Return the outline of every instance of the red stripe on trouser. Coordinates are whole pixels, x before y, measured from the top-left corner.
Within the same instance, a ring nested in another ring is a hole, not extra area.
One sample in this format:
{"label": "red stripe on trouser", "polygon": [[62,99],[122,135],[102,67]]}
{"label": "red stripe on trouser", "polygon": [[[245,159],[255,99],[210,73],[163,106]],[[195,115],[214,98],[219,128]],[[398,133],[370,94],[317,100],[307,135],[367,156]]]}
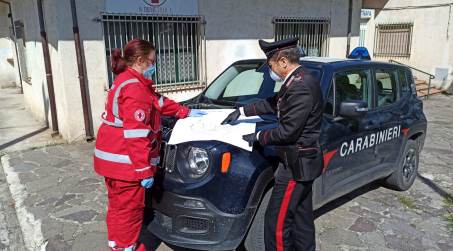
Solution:
{"label": "red stripe on trouser", "polygon": [[277,251],[282,251],[284,250],[283,243],[283,229],[287,211],[291,198],[293,192],[296,184],[296,182],[292,180],[290,180],[288,184],[283,198],[282,201],[279,212],[278,217],[276,229],[276,243]]}

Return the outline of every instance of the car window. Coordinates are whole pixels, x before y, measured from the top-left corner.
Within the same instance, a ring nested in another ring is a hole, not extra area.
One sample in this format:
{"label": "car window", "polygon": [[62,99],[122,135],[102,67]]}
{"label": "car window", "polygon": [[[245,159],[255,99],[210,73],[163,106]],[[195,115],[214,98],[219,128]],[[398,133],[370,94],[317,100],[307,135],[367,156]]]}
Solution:
{"label": "car window", "polygon": [[398,97],[398,91],[396,83],[397,70],[380,69],[376,69],[375,74],[376,84],[375,82],[376,89],[377,103],[377,107],[383,107],[392,104],[397,101]]}
{"label": "car window", "polygon": [[257,72],[253,69],[250,70],[247,70],[240,73],[234,77],[226,88],[222,96],[223,97],[234,97],[244,95],[255,95],[259,92],[261,84],[263,81],[263,73]]}
{"label": "car window", "polygon": [[275,82],[274,93],[275,93],[279,92],[283,84],[283,81],[277,81],[279,82]]}
{"label": "car window", "polygon": [[356,70],[350,70],[341,72],[337,72],[334,76],[335,86],[336,95],[335,100],[336,107],[338,108],[341,102],[350,101],[365,101],[370,108],[372,103],[372,95],[370,85],[371,80],[370,76],[371,76],[370,70],[362,69],[358,69]]}
{"label": "car window", "polygon": [[[233,65],[228,68],[212,83],[208,87],[204,94],[205,97],[213,100],[233,102],[242,104],[246,104],[270,97],[276,94],[280,89],[283,83],[281,82],[276,82],[270,78],[268,65],[262,63],[246,63]],[[321,69],[314,67],[307,67],[311,74],[320,81],[321,73]]]}
{"label": "car window", "polygon": [[398,78],[400,87],[403,94],[412,92],[411,91],[410,86],[407,75],[405,70],[399,69],[398,72]]}

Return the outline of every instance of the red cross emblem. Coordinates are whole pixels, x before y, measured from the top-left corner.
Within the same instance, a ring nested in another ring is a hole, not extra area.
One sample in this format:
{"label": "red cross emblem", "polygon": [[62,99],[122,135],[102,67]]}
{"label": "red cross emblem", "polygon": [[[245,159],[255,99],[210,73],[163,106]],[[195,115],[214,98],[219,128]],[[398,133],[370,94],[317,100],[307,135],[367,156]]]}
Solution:
{"label": "red cross emblem", "polygon": [[142,122],[140,121],[144,121],[145,117],[146,117],[145,114],[144,110],[140,109],[139,109],[135,111],[134,116],[136,120]]}
{"label": "red cross emblem", "polygon": [[163,4],[163,3],[167,1],[165,0],[143,0],[144,3],[151,6],[159,6]]}

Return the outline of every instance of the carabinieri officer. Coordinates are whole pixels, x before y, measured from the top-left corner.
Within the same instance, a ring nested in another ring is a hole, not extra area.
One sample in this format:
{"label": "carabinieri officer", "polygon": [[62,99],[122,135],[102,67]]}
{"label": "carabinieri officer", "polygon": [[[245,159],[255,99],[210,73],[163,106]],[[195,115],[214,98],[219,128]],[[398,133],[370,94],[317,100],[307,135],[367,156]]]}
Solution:
{"label": "carabinieri officer", "polygon": [[264,100],[241,107],[230,114],[222,123],[223,124],[235,122],[240,115],[251,116],[269,113],[276,113],[278,117],[278,126],[273,129],[265,130],[242,136],[250,144],[257,142],[262,145],[274,145],[282,162],[275,172],[275,184],[265,216],[265,242],[267,251],[280,250],[315,250],[315,231],[312,201],[312,181],[321,174],[322,166],[322,156],[318,141],[321,127],[322,109],[322,96],[319,82],[299,63],[301,54],[297,44],[298,38],[293,38],[270,43],[260,40],[259,45],[266,55],[271,78],[277,81],[284,81],[280,91],[274,96]]}

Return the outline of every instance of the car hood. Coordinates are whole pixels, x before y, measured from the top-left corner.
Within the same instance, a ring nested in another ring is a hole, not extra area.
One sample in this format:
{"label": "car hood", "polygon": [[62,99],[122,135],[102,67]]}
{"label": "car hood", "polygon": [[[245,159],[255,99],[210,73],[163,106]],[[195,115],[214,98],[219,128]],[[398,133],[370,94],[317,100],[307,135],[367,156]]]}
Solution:
{"label": "car hood", "polygon": [[[181,103],[193,109],[233,109],[239,106],[231,106],[219,104],[215,104],[210,102],[198,102],[197,97],[190,100]],[[260,115],[260,118],[264,121],[256,122],[256,131],[259,131],[276,127],[277,117],[273,114]],[[176,123],[177,119],[170,117],[163,117],[162,122],[163,135],[162,139],[166,142],[168,142],[170,138],[172,130]],[[212,143],[217,141],[207,141]],[[198,142],[197,140],[192,142]]]}

